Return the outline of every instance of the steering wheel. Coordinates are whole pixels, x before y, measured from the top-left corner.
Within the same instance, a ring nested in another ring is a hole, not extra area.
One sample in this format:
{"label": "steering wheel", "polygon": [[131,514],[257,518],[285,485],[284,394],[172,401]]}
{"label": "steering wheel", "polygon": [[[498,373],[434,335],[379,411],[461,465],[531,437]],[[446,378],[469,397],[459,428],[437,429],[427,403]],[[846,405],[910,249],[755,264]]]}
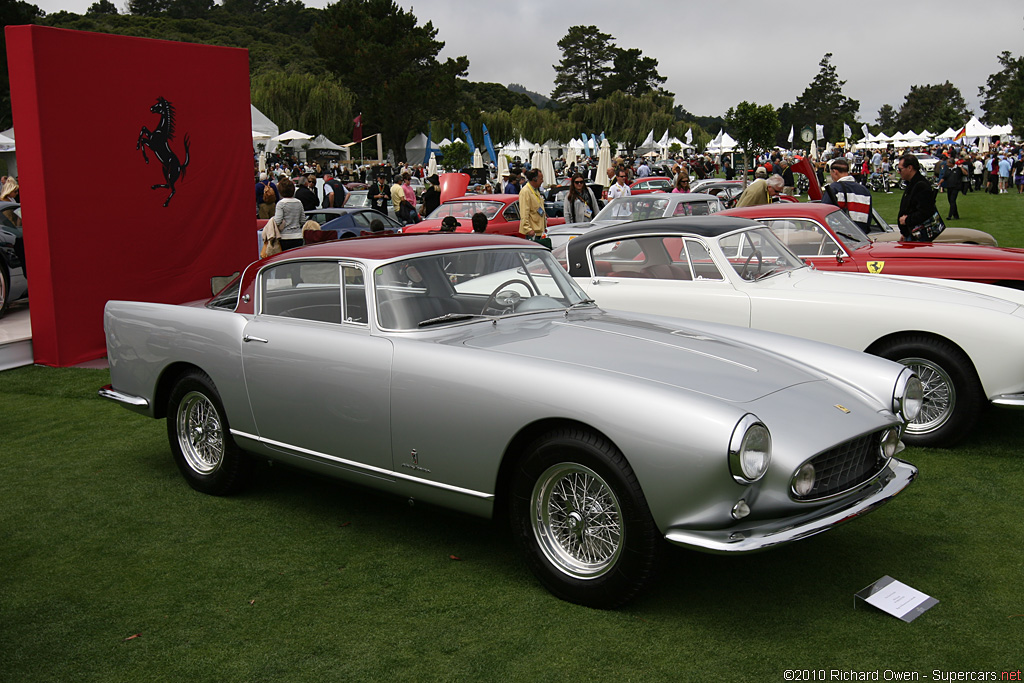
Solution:
{"label": "steering wheel", "polygon": [[[535,293],[530,284],[522,279],[515,278],[506,281],[499,285],[492,291],[481,311],[481,315],[486,314],[486,311],[492,308],[497,309],[498,298],[504,287],[514,284],[520,284],[525,286],[527,291],[533,296]],[[521,297],[518,292],[510,291],[503,302],[503,308],[514,307],[519,301]]]}
{"label": "steering wheel", "polygon": [[[761,273],[763,262],[763,257],[760,250],[756,250],[750,254],[746,260],[740,272],[741,279],[755,279]],[[752,277],[748,278],[747,275],[751,261],[756,257],[757,259],[757,268]]]}

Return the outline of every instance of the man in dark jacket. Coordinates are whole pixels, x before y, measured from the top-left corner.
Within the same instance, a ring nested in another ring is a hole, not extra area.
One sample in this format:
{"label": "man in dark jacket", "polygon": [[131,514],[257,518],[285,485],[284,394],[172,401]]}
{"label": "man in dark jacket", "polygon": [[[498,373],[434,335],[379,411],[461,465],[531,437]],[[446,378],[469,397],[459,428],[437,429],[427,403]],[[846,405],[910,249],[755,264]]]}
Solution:
{"label": "man in dark jacket", "polygon": [[305,211],[310,211],[315,210],[318,206],[318,199],[315,191],[310,189],[310,181],[315,189],[315,176],[308,177],[300,177],[299,182],[294,197],[302,202]]}
{"label": "man in dark jacket", "polygon": [[960,166],[957,166],[954,161],[950,160],[939,182],[939,187],[945,189],[948,198],[949,208],[947,219],[954,219],[959,220],[957,204],[957,196],[962,189],[964,176]]}
{"label": "man in dark jacket", "polygon": [[899,158],[897,165],[899,174],[906,186],[900,205],[898,222],[899,228],[905,239],[912,242],[914,238],[912,231],[930,221],[937,211],[935,202],[936,192],[932,187],[930,181],[921,174],[919,160],[912,154],[906,153]]}

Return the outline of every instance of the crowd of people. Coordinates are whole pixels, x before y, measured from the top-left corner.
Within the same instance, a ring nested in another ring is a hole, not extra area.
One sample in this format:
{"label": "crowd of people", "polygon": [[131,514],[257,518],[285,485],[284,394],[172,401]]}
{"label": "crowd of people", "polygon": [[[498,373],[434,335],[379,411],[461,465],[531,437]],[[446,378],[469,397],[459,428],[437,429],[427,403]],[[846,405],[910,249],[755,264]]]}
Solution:
{"label": "crowd of people", "polygon": [[[905,187],[898,223],[906,239],[926,239],[934,230],[935,219],[941,223],[935,204],[935,194],[945,194],[949,205],[946,220],[959,220],[957,198],[962,193],[985,190],[994,194],[1015,192],[1024,195],[1024,148],[998,143],[985,153],[954,144],[931,151],[938,158],[929,178],[915,153],[889,150],[854,150],[836,147],[812,162],[823,190],[822,201],[842,207],[856,223],[867,229],[872,205],[870,186],[888,191],[891,185]],[[259,218],[275,218],[286,244],[297,231],[300,240],[303,211],[347,205],[350,183],[365,183],[371,208],[407,224],[418,222],[440,205],[440,179],[436,174],[428,176],[422,164],[376,164],[350,165],[333,162],[327,166],[293,160],[277,160],[256,181],[256,210]],[[660,161],[654,168],[646,157],[615,156],[608,168],[606,177],[598,178],[598,158],[585,156],[571,164],[557,158],[554,163],[558,175],[569,179],[563,212],[567,223],[590,222],[602,206],[592,186],[606,187],[605,200],[631,195],[630,183],[659,173],[672,179],[672,192],[689,192],[691,179],[723,176],[728,181],[738,176],[729,156],[704,154],[686,158],[679,156]],[[541,170],[515,160],[505,176],[470,185],[469,193],[491,194],[496,186],[499,193],[519,195],[520,234],[527,239],[542,239],[546,231],[545,191],[559,183],[557,178],[545,179]],[[735,203],[738,207],[769,203],[780,195],[796,195],[797,186],[791,166],[795,160],[793,154],[777,150],[756,159],[753,177]],[[419,198],[410,182],[416,177],[424,187]]]}

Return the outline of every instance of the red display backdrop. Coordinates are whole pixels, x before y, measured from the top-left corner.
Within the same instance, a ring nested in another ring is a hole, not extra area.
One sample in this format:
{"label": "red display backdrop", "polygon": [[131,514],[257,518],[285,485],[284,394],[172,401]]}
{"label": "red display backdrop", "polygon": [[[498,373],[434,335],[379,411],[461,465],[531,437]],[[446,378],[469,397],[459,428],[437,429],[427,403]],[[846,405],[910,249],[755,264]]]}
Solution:
{"label": "red display backdrop", "polygon": [[105,302],[113,298],[178,304],[210,295],[210,277],[231,274],[253,261],[254,208],[248,58],[246,50],[29,26],[8,26],[6,34],[17,151],[35,361],[44,365],[69,366],[106,355],[101,316]]}

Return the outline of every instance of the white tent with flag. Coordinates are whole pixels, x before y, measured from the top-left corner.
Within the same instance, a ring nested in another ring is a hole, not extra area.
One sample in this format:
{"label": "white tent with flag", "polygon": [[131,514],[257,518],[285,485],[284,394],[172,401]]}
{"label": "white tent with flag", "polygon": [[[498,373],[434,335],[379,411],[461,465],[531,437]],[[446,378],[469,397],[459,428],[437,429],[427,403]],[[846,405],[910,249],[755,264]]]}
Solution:
{"label": "white tent with flag", "polygon": [[719,133],[709,144],[706,149],[707,152],[716,154],[727,153],[737,151],[737,141],[722,129],[720,129]]}
{"label": "white tent with flag", "polygon": [[635,152],[638,154],[644,154],[648,152],[656,150],[656,144],[653,137],[654,131],[652,129],[641,144],[641,145],[636,148]]}

